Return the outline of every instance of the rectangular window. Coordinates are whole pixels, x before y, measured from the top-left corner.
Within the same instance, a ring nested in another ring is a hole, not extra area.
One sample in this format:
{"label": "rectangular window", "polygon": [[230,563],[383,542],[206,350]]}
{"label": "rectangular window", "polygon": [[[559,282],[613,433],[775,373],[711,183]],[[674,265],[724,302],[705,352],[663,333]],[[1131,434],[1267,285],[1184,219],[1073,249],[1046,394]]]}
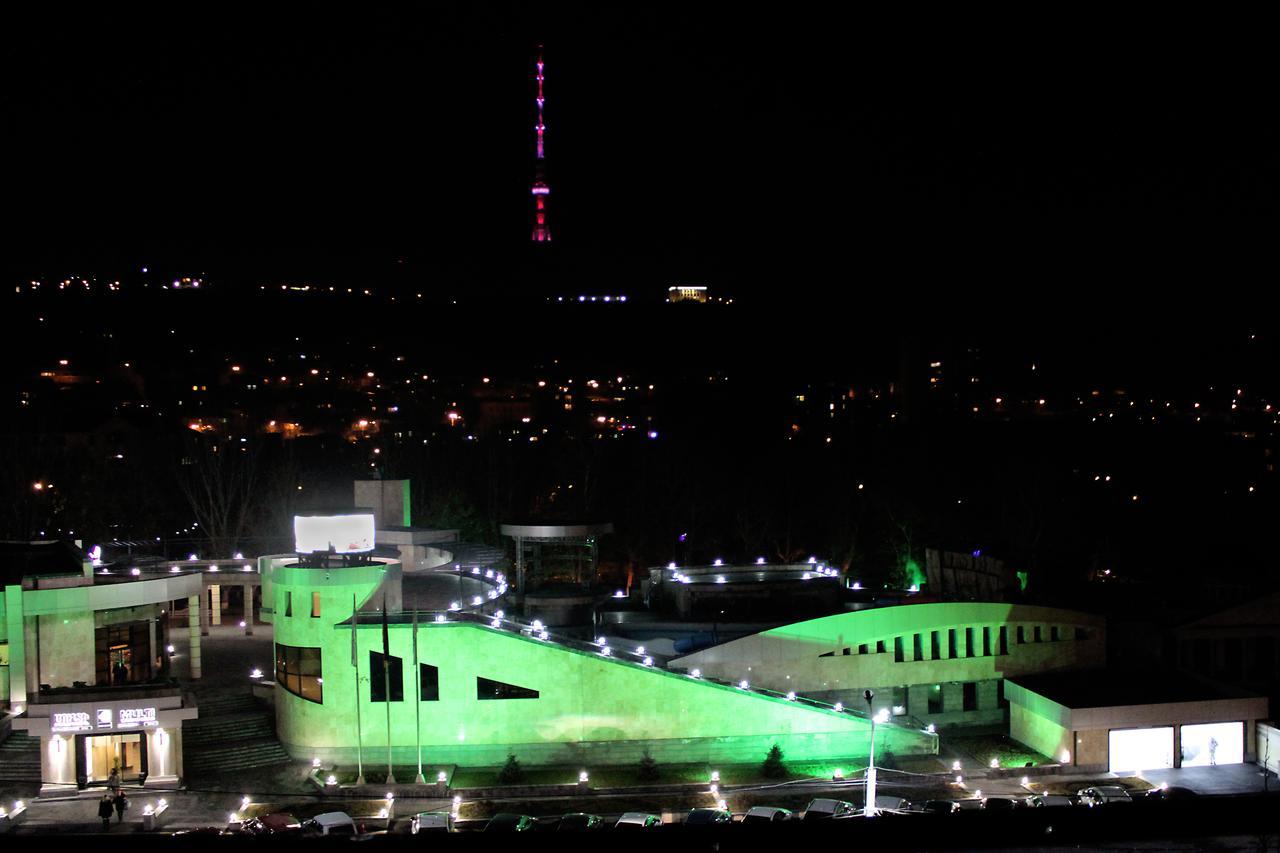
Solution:
{"label": "rectangular window", "polygon": [[1016,640],[1017,644],[1023,644],[1026,642],[1025,633],[1025,626],[1021,625],[1016,626]]}
{"label": "rectangular window", "polygon": [[1005,684],[1003,679],[1000,679],[997,683],[997,701],[999,709],[1006,709],[1009,707],[1009,703],[1005,696]]}
{"label": "rectangular window", "polygon": [[287,692],[316,703],[323,703],[322,655],[320,647],[293,647],[277,643],[275,647],[276,651],[276,683]]}
{"label": "rectangular window", "polygon": [[1088,635],[1086,629],[1082,627],[1075,627],[1075,639],[1078,641],[1082,641],[1087,639]]}
{"label": "rectangular window", "polygon": [[898,636],[894,638],[894,658],[895,662],[904,662],[904,646],[903,637]]}
{"label": "rectangular window", "polygon": [[973,634],[973,628],[965,628],[965,639],[966,657],[972,658],[976,656],[976,652]]}
{"label": "rectangular window", "polygon": [[1042,642],[1042,630],[1040,625],[1036,625],[1033,630],[1034,632],[1033,636],[1035,644]]}
{"label": "rectangular window", "polygon": [[1050,627],[1050,638],[1052,642],[1060,641],[1061,638],[1059,626],[1055,625]]}
{"label": "rectangular window", "polygon": [[978,709],[977,696],[977,683],[968,682],[963,684],[963,711],[975,711]]}
{"label": "rectangular window", "polygon": [[321,601],[319,592],[313,592],[312,597],[311,616],[314,618],[318,618],[321,614]]}
{"label": "rectangular window", "polygon": [[913,635],[913,660],[918,661],[923,659],[923,647],[922,636],[919,632]]}
{"label": "rectangular window", "polygon": [[286,599],[285,604],[285,617],[291,617],[292,613],[292,591],[286,591],[285,595]]}
{"label": "rectangular window", "polygon": [[991,631],[990,627],[983,627],[983,656],[991,656]]}
{"label": "rectangular window", "polygon": [[380,652],[370,651],[369,665],[370,697],[370,702],[387,702],[388,679],[390,690],[390,702],[403,702],[403,663],[402,658],[395,656],[387,656],[388,668],[385,675],[383,665],[384,656]]}
{"label": "rectangular window", "polygon": [[892,701],[891,714],[895,716],[901,716],[909,713],[908,703],[909,699],[909,692],[907,686],[895,686],[892,690],[893,697]]}
{"label": "rectangular window", "polygon": [[876,643],[876,654],[884,654],[886,651],[886,644],[884,640],[877,640]]}
{"label": "rectangular window", "polygon": [[928,713],[932,715],[944,713],[944,704],[942,687],[939,683],[929,687],[928,709]]}
{"label": "rectangular window", "polygon": [[930,638],[931,642],[930,655],[930,659],[936,660],[941,658],[940,637],[940,633],[937,631],[932,631]]}
{"label": "rectangular window", "polygon": [[954,659],[958,657],[957,638],[957,634],[956,629],[948,629],[949,658]]}
{"label": "rectangular window", "polygon": [[858,655],[864,655],[868,654],[868,644],[858,644]]}
{"label": "rectangular window", "polygon": [[1008,626],[1001,626],[999,629],[999,649],[998,653],[1001,655],[1008,655]]}
{"label": "rectangular window", "polygon": [[420,663],[420,693],[421,701],[439,701],[439,672],[437,667],[427,664]]}
{"label": "rectangular window", "polygon": [[531,699],[539,699],[539,691],[484,678],[477,677],[477,700]]}

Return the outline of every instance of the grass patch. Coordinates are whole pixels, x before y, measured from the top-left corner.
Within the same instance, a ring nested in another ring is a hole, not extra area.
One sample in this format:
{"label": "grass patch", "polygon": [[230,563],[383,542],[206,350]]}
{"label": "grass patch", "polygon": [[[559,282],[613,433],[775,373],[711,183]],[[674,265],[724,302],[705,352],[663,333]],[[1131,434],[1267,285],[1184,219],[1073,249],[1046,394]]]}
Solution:
{"label": "grass patch", "polygon": [[270,814],[281,813],[292,815],[301,822],[326,812],[337,811],[345,812],[356,819],[371,818],[377,815],[387,805],[385,800],[344,800],[336,802],[328,802],[298,799],[275,802],[252,803],[236,812],[245,820]]}
{"label": "grass patch", "polygon": [[[365,763],[364,768],[364,776],[366,783],[376,785],[384,783],[387,775],[387,765]],[[413,784],[417,774],[417,764],[412,765],[396,765],[393,769],[397,784]],[[454,772],[453,765],[433,765],[423,764],[423,775],[428,785],[435,784],[439,772],[443,770],[447,774],[446,779]],[[343,766],[332,771],[340,785],[350,785],[355,783],[357,776],[357,766]],[[322,771],[320,775],[322,781],[329,774]]]}
{"label": "grass patch", "polygon": [[971,766],[989,767],[992,757],[997,759],[1001,768],[1016,768],[1025,767],[1029,763],[1033,766],[1056,763],[1051,759],[1004,735],[969,735],[967,736],[944,736],[944,742],[946,746],[963,756],[962,762]]}
{"label": "grass patch", "polygon": [[1138,777],[1122,777],[1067,781],[1060,781],[1049,778],[1039,781],[1032,782],[1028,787],[1037,793],[1066,795],[1076,793],[1083,788],[1106,785],[1119,785],[1130,791],[1142,791],[1149,790],[1154,786],[1146,780]]}
{"label": "grass patch", "polygon": [[[562,765],[524,768],[524,778],[518,785],[577,784],[579,770],[588,770],[591,788],[622,788],[642,786],[683,784],[710,784],[712,770],[720,772],[720,787],[816,778],[831,779],[838,768],[847,777],[864,769],[861,765],[823,761],[786,762],[787,774],[783,779],[769,779],[762,773],[761,762],[746,764],[717,764],[701,763],[679,764],[658,764],[656,779],[646,781],[639,778],[639,764],[595,766]],[[501,767],[460,768],[452,775],[451,788],[482,788],[499,787],[498,775]]]}

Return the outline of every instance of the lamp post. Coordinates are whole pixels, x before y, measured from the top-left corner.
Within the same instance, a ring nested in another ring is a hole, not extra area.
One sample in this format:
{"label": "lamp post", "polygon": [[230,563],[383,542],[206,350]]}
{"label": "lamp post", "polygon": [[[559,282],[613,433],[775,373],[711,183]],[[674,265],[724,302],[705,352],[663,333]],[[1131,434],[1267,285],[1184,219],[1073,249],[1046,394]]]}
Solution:
{"label": "lamp post", "polygon": [[864,697],[868,705],[868,711],[871,721],[869,761],[866,777],[865,800],[863,813],[865,817],[876,816],[876,772],[874,762],[875,728],[876,718],[871,704],[875,694],[872,690],[867,689],[864,693]]}

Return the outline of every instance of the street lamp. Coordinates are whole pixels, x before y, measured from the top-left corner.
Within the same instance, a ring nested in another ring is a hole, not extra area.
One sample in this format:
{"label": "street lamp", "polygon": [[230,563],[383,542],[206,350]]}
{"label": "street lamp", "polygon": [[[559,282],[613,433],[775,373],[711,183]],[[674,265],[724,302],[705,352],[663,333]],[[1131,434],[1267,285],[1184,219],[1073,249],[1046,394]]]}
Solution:
{"label": "street lamp", "polygon": [[864,813],[865,818],[877,815],[875,803],[876,799],[876,774],[874,762],[875,727],[876,720],[872,706],[874,695],[873,690],[867,689],[864,693],[864,697],[868,705],[868,711],[871,721],[869,762],[866,777]]}

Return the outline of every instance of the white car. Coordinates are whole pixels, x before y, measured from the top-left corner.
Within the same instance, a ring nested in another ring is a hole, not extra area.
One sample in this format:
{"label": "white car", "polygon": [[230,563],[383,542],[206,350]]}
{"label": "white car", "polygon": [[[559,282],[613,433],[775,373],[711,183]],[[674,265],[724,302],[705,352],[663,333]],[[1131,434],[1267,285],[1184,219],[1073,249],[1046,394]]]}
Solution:
{"label": "white car", "polygon": [[628,812],[621,815],[614,827],[616,829],[631,830],[653,828],[662,826],[662,818],[658,815],[640,812]]}
{"label": "white car", "polygon": [[330,812],[320,814],[302,824],[302,831],[320,835],[354,836],[358,833],[353,820],[346,812]]}
{"label": "white car", "polygon": [[414,815],[411,821],[411,834],[439,832],[451,832],[455,831],[452,815],[448,812],[423,812]]}
{"label": "white car", "polygon": [[1115,803],[1132,803],[1132,798],[1124,787],[1116,785],[1093,786],[1080,790],[1077,795],[1081,804],[1091,807]]}

